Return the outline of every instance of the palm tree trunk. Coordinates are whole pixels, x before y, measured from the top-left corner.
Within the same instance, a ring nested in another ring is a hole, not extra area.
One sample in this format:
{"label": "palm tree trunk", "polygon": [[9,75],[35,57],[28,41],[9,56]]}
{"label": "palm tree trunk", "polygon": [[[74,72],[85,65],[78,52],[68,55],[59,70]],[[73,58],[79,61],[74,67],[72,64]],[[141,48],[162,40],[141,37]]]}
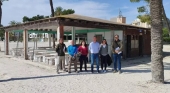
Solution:
{"label": "palm tree trunk", "polygon": [[[50,0],[51,12],[51,16],[54,17],[54,13],[53,2],[54,1]],[[55,48],[55,34],[53,34],[53,48]]]}
{"label": "palm tree trunk", "polygon": [[165,22],[166,22],[169,33],[169,37],[170,35],[170,26],[167,18],[163,4],[162,5],[163,18]]}
{"label": "palm tree trunk", "polygon": [[163,43],[162,30],[163,26],[162,19],[162,0],[150,0],[150,5],[151,21],[151,53],[152,51],[151,58],[151,67],[152,77],[152,81],[158,83],[163,83],[164,81],[164,74],[163,57]]}
{"label": "palm tree trunk", "polygon": [[0,27],[2,24],[1,25],[2,16],[2,1],[0,1]]}
{"label": "palm tree trunk", "polygon": [[54,1],[50,0],[51,12],[52,15],[50,16],[54,17],[54,13],[53,2]]}

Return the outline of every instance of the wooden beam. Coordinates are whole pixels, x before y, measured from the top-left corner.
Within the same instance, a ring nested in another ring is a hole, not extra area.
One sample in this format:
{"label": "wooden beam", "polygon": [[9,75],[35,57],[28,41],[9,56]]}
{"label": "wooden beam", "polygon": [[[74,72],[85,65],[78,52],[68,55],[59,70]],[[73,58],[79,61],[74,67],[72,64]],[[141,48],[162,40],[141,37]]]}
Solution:
{"label": "wooden beam", "polygon": [[24,49],[24,59],[27,60],[28,60],[28,31],[25,29],[23,32],[23,37]]}
{"label": "wooden beam", "polygon": [[48,31],[52,31],[52,29],[48,29]]}
{"label": "wooden beam", "polygon": [[39,28],[38,31],[43,31],[43,29],[41,28]]}
{"label": "wooden beam", "polygon": [[32,30],[38,31],[38,29],[36,28]]}
{"label": "wooden beam", "polygon": [[71,32],[72,36],[72,39],[74,43],[75,44],[76,44],[75,35],[75,27],[72,27],[72,34]]}
{"label": "wooden beam", "polygon": [[5,33],[5,55],[9,55],[9,32],[7,30]]}
{"label": "wooden beam", "polygon": [[18,30],[25,29],[29,29],[42,28],[52,26],[58,26],[59,25],[58,22],[54,21],[52,21],[50,22],[39,23],[35,22],[34,24],[30,24],[26,23],[23,25],[21,25],[10,27],[3,28],[7,31]]}
{"label": "wooden beam", "polygon": [[48,33],[48,37],[49,47],[51,47],[51,34]]}
{"label": "wooden beam", "polygon": [[93,28],[107,29],[111,29],[112,28],[108,26],[110,25],[104,26],[106,25],[100,26],[102,25],[93,25],[95,24],[91,22],[90,21],[87,25],[86,22],[82,23],[68,22],[60,22],[60,24],[67,26],[71,26],[80,27]]}
{"label": "wooden beam", "polygon": [[65,26],[61,25],[57,28],[57,41],[61,38],[65,37],[64,36],[64,27]]}
{"label": "wooden beam", "polygon": [[84,23],[83,24],[87,23],[87,21],[81,20],[80,23]]}
{"label": "wooden beam", "polygon": [[79,23],[81,21],[77,20],[75,20],[73,21]]}
{"label": "wooden beam", "polygon": [[94,23],[94,25],[100,25],[100,23]]}
{"label": "wooden beam", "polygon": [[70,19],[66,18],[65,20],[66,22],[71,21]]}
{"label": "wooden beam", "polygon": [[127,52],[126,53],[127,49],[127,47],[126,49],[127,43],[127,37],[126,32],[127,28],[125,27],[124,26],[123,33],[123,58],[126,59],[127,58],[127,54],[126,56]]}

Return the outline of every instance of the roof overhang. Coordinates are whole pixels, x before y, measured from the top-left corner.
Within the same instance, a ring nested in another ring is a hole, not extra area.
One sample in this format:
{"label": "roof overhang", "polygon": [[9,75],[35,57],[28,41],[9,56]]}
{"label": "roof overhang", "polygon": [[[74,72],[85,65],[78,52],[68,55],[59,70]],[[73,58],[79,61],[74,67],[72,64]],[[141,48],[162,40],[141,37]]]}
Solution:
{"label": "roof overhang", "polygon": [[137,29],[150,30],[150,28],[147,28],[136,26],[120,23],[118,23],[106,20],[95,18],[84,16],[72,14],[68,15],[63,15],[50,18],[43,19],[35,21],[30,22],[17,25],[2,27],[6,30],[4,31],[20,30],[29,29],[27,30],[32,29],[51,29],[50,26],[56,26],[56,28],[57,30],[57,26],[61,25],[66,26],[82,27],[87,28],[95,28],[104,29],[119,30],[123,30],[128,28]]}

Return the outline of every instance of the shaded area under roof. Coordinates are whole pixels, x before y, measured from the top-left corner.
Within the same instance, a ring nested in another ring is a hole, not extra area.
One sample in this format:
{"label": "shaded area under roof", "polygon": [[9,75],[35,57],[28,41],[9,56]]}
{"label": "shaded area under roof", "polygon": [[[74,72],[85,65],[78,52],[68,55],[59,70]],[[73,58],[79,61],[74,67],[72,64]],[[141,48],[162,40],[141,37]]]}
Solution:
{"label": "shaded area under roof", "polygon": [[[82,30],[75,30],[75,33],[78,34],[83,34],[91,32],[106,32],[111,30],[105,29],[84,29]],[[28,33],[46,33],[53,34],[57,34],[57,31],[50,31],[36,30],[28,30]],[[14,30],[11,32],[18,32],[23,33],[24,30]],[[71,34],[71,32],[65,31],[64,30],[64,34]]]}

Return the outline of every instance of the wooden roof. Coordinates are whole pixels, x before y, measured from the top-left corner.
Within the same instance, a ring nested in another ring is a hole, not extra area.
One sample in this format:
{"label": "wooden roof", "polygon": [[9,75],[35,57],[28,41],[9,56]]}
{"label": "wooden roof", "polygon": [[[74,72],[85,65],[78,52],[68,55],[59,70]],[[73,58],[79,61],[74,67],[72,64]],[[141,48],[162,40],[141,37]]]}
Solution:
{"label": "wooden roof", "polygon": [[129,29],[127,28],[132,29],[141,29],[150,30],[150,28],[146,28],[137,26],[131,25],[120,23],[114,22],[107,20],[100,19],[91,17],[83,16],[81,15],[72,14],[68,15],[63,15],[50,18],[43,19],[35,21],[25,23],[17,25],[3,27],[5,30],[6,31],[18,30],[29,29],[53,29],[50,27],[55,26],[57,30],[57,26],[61,25],[68,26],[82,27],[87,28],[92,28],[109,29],[118,30]]}

